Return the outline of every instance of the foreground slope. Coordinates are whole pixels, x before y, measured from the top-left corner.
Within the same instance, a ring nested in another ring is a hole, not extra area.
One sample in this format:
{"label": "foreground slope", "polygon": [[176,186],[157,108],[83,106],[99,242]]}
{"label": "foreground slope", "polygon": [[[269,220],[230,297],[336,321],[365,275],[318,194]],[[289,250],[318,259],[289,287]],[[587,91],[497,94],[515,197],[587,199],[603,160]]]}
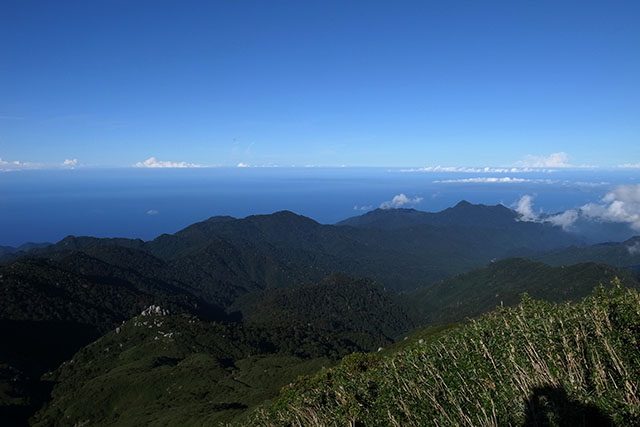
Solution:
{"label": "foreground slope", "polygon": [[635,425],[640,422],[640,391],[637,386],[640,375],[640,294],[636,291],[617,286],[612,289],[601,289],[580,303],[557,305],[526,298],[518,307],[501,309],[477,321],[447,332],[432,342],[420,340],[390,355],[356,355],[348,357],[340,365],[286,387],[277,401],[259,412],[254,419],[255,425],[304,425],[315,426],[338,425],[396,425],[409,426],[444,425],[479,426],[502,425]]}

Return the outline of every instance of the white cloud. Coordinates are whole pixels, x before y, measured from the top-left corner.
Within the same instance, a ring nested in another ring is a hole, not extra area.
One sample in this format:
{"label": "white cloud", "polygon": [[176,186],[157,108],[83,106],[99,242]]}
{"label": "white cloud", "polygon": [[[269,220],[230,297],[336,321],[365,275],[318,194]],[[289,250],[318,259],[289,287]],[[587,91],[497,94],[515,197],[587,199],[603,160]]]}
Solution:
{"label": "white cloud", "polygon": [[619,186],[605,195],[600,203],[589,203],[580,208],[582,213],[589,218],[606,222],[623,223],[627,223],[635,230],[640,231],[640,183],[633,185],[625,185]]}
{"label": "white cloud", "polygon": [[562,168],[573,167],[569,162],[569,157],[567,153],[563,152],[557,152],[546,155],[528,155],[521,161],[517,162],[517,165],[521,167],[538,168]]}
{"label": "white cloud", "polygon": [[515,210],[519,215],[518,220],[528,222],[550,223],[552,225],[561,227],[566,230],[571,228],[571,227],[579,217],[579,212],[576,210],[569,210],[555,215],[547,216],[541,216],[540,212],[536,212],[534,209],[533,204],[534,197],[530,195],[524,195],[516,203]]}
{"label": "white cloud", "polygon": [[570,228],[579,218],[579,213],[576,209],[572,209],[555,215],[544,218],[543,222],[548,222],[555,226],[559,226],[566,230]]}
{"label": "white cloud", "polygon": [[62,165],[65,167],[69,167],[72,168],[78,165],[79,162],[78,159],[74,158],[72,159],[66,159],[64,160]]}
{"label": "white cloud", "polygon": [[241,162],[237,164],[237,167],[240,168],[246,168],[250,167],[250,165],[246,163],[242,162]]}
{"label": "white cloud", "polygon": [[640,254],[640,242],[636,242],[632,245],[627,247],[627,249],[630,255],[635,255]]}
{"label": "white cloud", "polygon": [[633,169],[640,169],[640,162],[638,163],[628,163],[617,166],[620,168]]}
{"label": "white cloud", "polygon": [[417,197],[411,198],[402,193],[393,197],[391,201],[383,202],[380,206],[381,209],[386,209],[399,208],[407,206],[411,206],[419,203],[424,199],[421,197]]}
{"label": "white cloud", "polygon": [[533,209],[533,201],[534,197],[530,195],[524,195],[517,202],[515,207],[515,211],[521,216],[518,218],[522,221],[537,221],[538,215]]}
{"label": "white cloud", "polygon": [[137,162],[134,166],[140,168],[194,168],[201,167],[201,165],[190,163],[184,162],[162,161],[158,160],[157,158],[153,156],[141,162]]}
{"label": "white cloud", "polygon": [[154,216],[159,214],[159,211],[154,209],[151,209],[146,212],[147,215]]}
{"label": "white cloud", "polygon": [[589,203],[575,209],[568,210],[559,214],[543,217],[533,210],[533,197],[528,195],[523,196],[517,203],[516,211],[520,214],[520,221],[546,222],[568,229],[580,218],[596,221],[628,224],[632,229],[640,231],[640,184],[633,185],[620,185],[608,193],[597,203]]}

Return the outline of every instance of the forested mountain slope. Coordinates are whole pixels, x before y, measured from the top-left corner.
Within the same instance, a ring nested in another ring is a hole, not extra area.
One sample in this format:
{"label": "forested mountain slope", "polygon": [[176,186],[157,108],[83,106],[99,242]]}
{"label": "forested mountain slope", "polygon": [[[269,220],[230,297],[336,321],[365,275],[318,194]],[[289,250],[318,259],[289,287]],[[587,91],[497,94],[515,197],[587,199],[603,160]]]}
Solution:
{"label": "forested mountain slope", "polygon": [[459,275],[413,292],[399,296],[418,324],[446,324],[476,317],[501,305],[510,306],[518,303],[524,292],[534,298],[554,302],[576,301],[588,295],[600,284],[610,283],[614,278],[620,278],[626,286],[640,288],[638,280],[633,274],[604,264],[586,263],[567,266],[553,267],[540,262],[517,258],[494,262],[483,268]]}
{"label": "forested mountain slope", "polygon": [[[172,235],[163,235],[150,242],[127,239],[99,239],[84,237],[69,237],[50,247],[31,251],[33,255],[46,256],[59,251],[79,250],[104,260],[103,251],[107,248],[119,247],[145,252],[165,262],[174,270],[180,270],[181,278],[176,280],[198,289],[210,303],[227,305],[244,293],[255,290],[313,282],[333,273],[341,273],[372,278],[389,289],[410,290],[483,265],[491,260],[513,256],[537,254],[545,251],[563,248],[580,243],[575,237],[552,225],[518,221],[515,212],[503,206],[483,206],[463,202],[438,214],[400,209],[377,210],[336,225],[322,225],[308,218],[286,211],[237,219],[229,217],[215,217],[192,225]],[[118,265],[128,267],[128,258],[124,257]]]}

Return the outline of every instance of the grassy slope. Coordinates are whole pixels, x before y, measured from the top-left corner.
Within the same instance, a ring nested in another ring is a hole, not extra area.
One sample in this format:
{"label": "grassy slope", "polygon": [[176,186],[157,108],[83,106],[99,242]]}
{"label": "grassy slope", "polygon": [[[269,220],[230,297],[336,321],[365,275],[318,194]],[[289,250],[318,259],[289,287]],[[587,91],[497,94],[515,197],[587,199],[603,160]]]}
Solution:
{"label": "grassy slope", "polygon": [[417,425],[459,425],[474,426],[507,425],[605,425],[615,422],[627,425],[640,422],[640,394],[637,381],[640,375],[640,293],[614,285],[613,289],[599,289],[591,296],[578,303],[558,305],[525,298],[517,307],[500,309],[476,321],[443,333],[434,340],[424,339],[412,342],[391,354],[351,355],[340,364],[285,388],[275,403],[257,413],[253,421],[257,425]]}

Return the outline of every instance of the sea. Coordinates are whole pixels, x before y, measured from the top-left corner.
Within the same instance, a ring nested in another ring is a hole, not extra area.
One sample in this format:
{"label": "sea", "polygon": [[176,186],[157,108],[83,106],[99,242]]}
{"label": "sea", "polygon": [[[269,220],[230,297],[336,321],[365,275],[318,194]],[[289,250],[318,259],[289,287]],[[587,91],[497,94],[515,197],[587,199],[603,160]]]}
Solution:
{"label": "sea", "polygon": [[69,235],[88,235],[102,237],[128,237],[149,240],[163,233],[173,233],[190,224],[218,215],[241,217],[287,210],[310,217],[321,223],[331,224],[382,206],[414,208],[425,211],[439,211],[464,200],[474,203],[497,204],[513,207],[523,195],[532,195],[535,209],[540,212],[553,213],[600,201],[614,188],[621,185],[640,184],[640,169],[605,170],[588,168],[567,170],[466,169],[338,168],[250,168],[140,169],[131,168],[113,169],[27,170],[0,173],[0,245],[17,246],[27,242],[55,242]]}

